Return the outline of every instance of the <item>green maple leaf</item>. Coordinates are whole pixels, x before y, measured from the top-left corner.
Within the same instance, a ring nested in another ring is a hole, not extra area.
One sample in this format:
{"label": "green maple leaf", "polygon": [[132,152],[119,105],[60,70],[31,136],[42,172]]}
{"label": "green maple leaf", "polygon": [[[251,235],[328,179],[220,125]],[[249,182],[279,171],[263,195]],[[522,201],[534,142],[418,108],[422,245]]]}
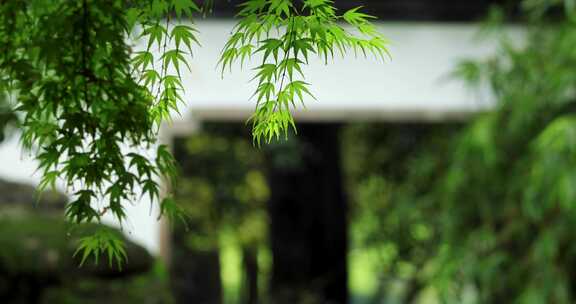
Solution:
{"label": "green maple leaf", "polygon": [[201,10],[195,3],[194,1],[190,0],[172,0],[172,5],[174,6],[174,10],[178,18],[181,18],[183,11],[185,15],[185,16],[190,17],[188,18],[192,17],[193,12],[200,12]]}

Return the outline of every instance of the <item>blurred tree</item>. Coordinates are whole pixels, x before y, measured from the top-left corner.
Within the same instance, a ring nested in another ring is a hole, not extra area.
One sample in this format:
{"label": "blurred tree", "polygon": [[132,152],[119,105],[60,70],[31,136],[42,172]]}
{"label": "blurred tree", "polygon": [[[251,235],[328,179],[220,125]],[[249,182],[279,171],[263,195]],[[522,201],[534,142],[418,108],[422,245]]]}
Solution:
{"label": "blurred tree", "polygon": [[[376,222],[377,228],[385,236],[383,253],[390,261],[402,256],[411,266],[403,269],[436,292],[440,298],[449,303],[473,302],[484,303],[573,303],[576,299],[576,285],[573,278],[576,274],[576,250],[572,234],[576,226],[575,204],[576,200],[576,117],[576,3],[572,1],[527,0],[522,2],[522,15],[515,19],[522,24],[523,42],[510,38],[502,26],[506,20],[504,12],[495,10],[486,28],[498,37],[500,48],[492,58],[479,62],[468,61],[461,64],[455,73],[475,85],[490,88],[497,103],[495,109],[477,117],[457,136],[443,140],[448,150],[424,146],[407,170],[406,177],[399,185],[389,185],[389,180],[376,177],[366,181],[366,196],[382,187],[392,187],[389,195],[380,195],[382,212],[387,210],[392,214],[404,210],[409,213],[397,213],[397,218]],[[408,248],[417,255],[406,255],[402,250],[404,241],[415,238],[432,241],[410,243]],[[410,235],[394,239],[393,234],[401,236],[403,230]],[[420,269],[413,269],[414,265],[421,265]],[[410,208],[401,208],[407,202]]]}
{"label": "blurred tree", "polygon": [[239,244],[243,260],[242,283],[242,303],[251,304],[260,302],[259,272],[258,253],[266,243],[267,235],[267,220],[265,204],[268,198],[269,190],[263,172],[261,155],[251,143],[250,138],[238,124],[205,124],[201,132],[190,137],[175,140],[175,156],[181,165],[182,175],[177,187],[176,196],[178,202],[185,210],[188,215],[186,223],[187,229],[182,225],[176,225],[174,235],[173,251],[174,279],[176,283],[186,277],[191,279],[186,283],[175,286],[184,293],[178,300],[182,303],[193,301],[204,303],[221,303],[221,290],[220,242],[223,233],[231,233]]}
{"label": "blurred tree", "polygon": [[[441,176],[449,162],[443,155],[449,155],[451,138],[462,128],[462,123],[453,123],[419,123],[353,124],[344,129],[343,140],[344,171],[346,172],[346,187],[350,195],[351,220],[350,235],[351,253],[360,252],[371,261],[366,261],[361,265],[376,265],[373,273],[378,280],[377,293],[373,295],[373,304],[385,301],[405,303],[412,303],[428,285],[423,275],[426,267],[435,254],[439,240],[435,233],[435,219],[429,215],[437,212],[436,207],[424,200],[414,199],[420,195],[425,195],[434,190],[435,180]],[[397,285],[403,286],[398,292]]]}
{"label": "blurred tree", "polygon": [[[218,286],[219,282],[212,280],[219,270],[218,258],[198,259],[197,252],[209,253],[216,258],[219,253],[219,236],[226,231],[233,231],[242,249],[244,274],[243,303],[261,303],[267,300],[258,296],[265,286],[258,286],[260,272],[257,254],[260,248],[268,244],[268,216],[270,220],[270,245],[272,253],[272,262],[270,289],[270,303],[347,303],[347,208],[341,181],[338,126],[330,124],[303,124],[299,136],[286,142],[275,142],[266,148],[264,155],[256,152],[250,143],[249,134],[242,134],[241,129],[234,125],[205,124],[201,133],[177,142],[175,154],[182,166],[183,176],[178,185],[177,199],[190,216],[188,222],[192,232],[176,231],[178,241],[174,245],[174,264],[180,274],[190,277],[196,271],[196,278],[181,286],[184,290],[208,284]],[[218,300],[199,299],[188,294],[187,300],[196,299],[200,302],[218,302]],[[203,295],[212,288],[203,288]],[[192,267],[200,262],[203,267]]]}
{"label": "blurred tree", "polygon": [[500,50],[494,57],[484,62],[464,62],[458,71],[461,76],[480,85],[489,84],[497,101],[496,110],[481,116],[472,123],[457,140],[452,153],[450,166],[441,179],[442,188],[435,196],[441,221],[441,236],[445,243],[441,255],[442,275],[452,279],[452,287],[473,284],[480,302],[487,303],[515,302],[522,303],[573,303],[576,299],[576,286],[572,279],[576,273],[576,258],[572,232],[576,227],[574,204],[576,200],[575,156],[576,146],[576,122],[574,115],[576,100],[576,7],[574,1],[543,1],[523,0],[525,37],[523,43],[515,44],[499,26],[501,22],[496,18],[490,25],[500,37]]}

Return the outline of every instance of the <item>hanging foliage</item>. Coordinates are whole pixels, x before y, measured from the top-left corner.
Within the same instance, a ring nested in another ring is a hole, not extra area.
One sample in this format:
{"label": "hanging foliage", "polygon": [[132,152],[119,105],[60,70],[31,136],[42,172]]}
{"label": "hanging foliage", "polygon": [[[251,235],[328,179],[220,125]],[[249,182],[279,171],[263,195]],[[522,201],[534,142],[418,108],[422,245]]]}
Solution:
{"label": "hanging foliage", "polygon": [[[164,184],[168,191],[176,176],[176,163],[165,145],[157,145],[157,133],[162,122],[169,121],[172,112],[178,112],[179,103],[183,103],[182,73],[189,72],[192,52],[199,44],[193,18],[210,12],[210,1],[203,7],[190,0],[154,0],[150,1],[112,0],[3,0],[0,6],[0,88],[14,99],[16,115],[7,116],[0,112],[0,125],[17,116],[20,122],[22,144],[36,154],[42,176],[39,190],[55,186],[60,179],[73,194],[73,199],[66,209],[66,218],[75,223],[100,221],[103,215],[111,214],[122,224],[126,219],[125,205],[145,195],[158,202]],[[308,83],[304,82],[301,66],[307,63],[310,55],[315,54],[327,60],[336,51],[344,52],[348,49],[382,56],[386,52],[384,39],[369,22],[373,18],[354,9],[338,16],[331,0],[249,0],[242,4],[238,16],[240,20],[224,49],[220,64],[223,69],[231,67],[234,62],[262,54],[263,62],[257,69],[258,88],[256,93],[258,104],[253,118],[255,142],[268,141],[295,126],[289,107],[310,92]],[[80,249],[84,260],[90,255],[106,254],[120,263],[124,258],[122,244],[112,235],[97,233],[82,239]],[[161,214],[174,218],[182,218],[181,210],[169,195],[160,202]],[[132,46],[134,34],[145,43],[146,49],[135,50]],[[350,33],[340,25],[340,20],[350,24],[358,31],[358,36]],[[155,147],[156,151],[154,158],[141,151]]]}

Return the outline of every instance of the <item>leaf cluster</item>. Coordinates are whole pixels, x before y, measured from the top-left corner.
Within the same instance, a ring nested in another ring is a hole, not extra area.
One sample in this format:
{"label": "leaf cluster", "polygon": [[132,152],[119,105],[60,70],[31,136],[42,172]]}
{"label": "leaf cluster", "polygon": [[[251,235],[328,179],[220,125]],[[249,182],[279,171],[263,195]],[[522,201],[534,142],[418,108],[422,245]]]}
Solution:
{"label": "leaf cluster", "polygon": [[238,16],[240,18],[222,52],[220,62],[222,73],[238,62],[242,65],[253,57],[258,57],[260,64],[254,67],[255,75],[253,79],[257,85],[254,95],[256,102],[255,113],[251,116],[253,140],[258,144],[264,141],[269,142],[274,138],[279,138],[283,133],[285,137],[290,128],[296,130],[292,112],[296,107],[296,102],[303,104],[306,96],[313,98],[310,88],[310,84],[304,81],[303,69],[309,62],[310,55],[316,55],[326,62],[338,53],[343,56],[350,50],[366,56],[370,53],[382,60],[387,54],[386,41],[371,22],[375,18],[360,11],[360,7],[352,9],[339,16],[331,0],[304,0],[301,4],[290,0],[250,0],[241,4]]}
{"label": "leaf cluster", "polygon": [[[42,177],[38,190],[55,187],[59,181],[72,190],[73,200],[66,208],[66,218],[75,223],[100,221],[103,215],[109,213],[122,222],[126,219],[125,204],[140,199],[139,192],[150,197],[153,202],[160,198],[160,180],[174,181],[176,173],[176,167],[172,156],[163,145],[158,146],[155,159],[140,151],[155,147],[158,129],[163,121],[169,118],[169,110],[177,110],[177,102],[182,101],[180,67],[188,65],[184,56],[189,56],[193,43],[197,41],[192,26],[176,25],[168,33],[168,24],[172,12],[179,21],[184,16],[189,16],[199,8],[192,2],[179,0],[159,1],[84,0],[80,1],[29,1],[11,0],[3,2],[0,8],[0,35],[2,42],[0,60],[0,73],[7,81],[7,91],[17,96],[16,110],[21,116],[22,142],[25,147],[35,151]],[[112,235],[98,232],[94,236],[84,239],[79,249],[83,251],[83,260],[101,250],[119,261],[126,257],[122,253],[122,242]],[[133,53],[128,38],[137,27],[143,28],[138,39],[147,39],[147,51]],[[155,59],[151,47],[158,47],[163,55]],[[173,43],[175,48],[166,48]]]}

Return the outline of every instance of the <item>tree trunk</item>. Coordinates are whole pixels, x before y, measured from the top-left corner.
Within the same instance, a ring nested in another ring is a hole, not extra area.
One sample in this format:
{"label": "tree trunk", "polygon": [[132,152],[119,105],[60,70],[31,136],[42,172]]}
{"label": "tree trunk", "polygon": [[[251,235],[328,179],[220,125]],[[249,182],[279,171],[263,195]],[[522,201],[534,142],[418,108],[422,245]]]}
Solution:
{"label": "tree trunk", "polygon": [[251,247],[244,247],[243,250],[243,269],[244,277],[243,300],[243,304],[259,304],[258,276],[259,271],[257,257],[257,248]]}
{"label": "tree trunk", "polygon": [[[218,234],[213,227],[208,227],[201,217],[189,217],[187,223],[187,229],[180,223],[174,223],[174,230],[172,234],[170,276],[176,304],[186,304],[190,303],[201,304],[222,304],[222,290],[220,256],[218,244]],[[180,166],[183,178],[193,175],[196,160],[189,157],[185,147],[186,138],[176,138],[174,144],[174,155]],[[206,242],[214,245],[197,248],[190,240],[190,235],[203,236]],[[177,196],[184,195],[176,189]],[[182,197],[182,203],[186,203],[186,198]]]}
{"label": "tree trunk", "polygon": [[173,236],[173,251],[171,269],[171,281],[174,294],[175,302],[179,304],[197,303],[200,304],[222,304],[222,292],[220,276],[220,262],[218,250],[199,250],[189,248],[189,244],[186,244],[186,234],[191,232],[185,232],[181,233],[175,232]]}
{"label": "tree trunk", "polygon": [[285,142],[270,147],[267,156],[268,175],[271,192],[269,207],[271,248],[273,256],[271,287],[272,303],[327,303],[342,304],[348,302],[347,279],[347,206],[343,190],[340,160],[339,129],[336,124],[304,124],[299,126],[298,135]]}

